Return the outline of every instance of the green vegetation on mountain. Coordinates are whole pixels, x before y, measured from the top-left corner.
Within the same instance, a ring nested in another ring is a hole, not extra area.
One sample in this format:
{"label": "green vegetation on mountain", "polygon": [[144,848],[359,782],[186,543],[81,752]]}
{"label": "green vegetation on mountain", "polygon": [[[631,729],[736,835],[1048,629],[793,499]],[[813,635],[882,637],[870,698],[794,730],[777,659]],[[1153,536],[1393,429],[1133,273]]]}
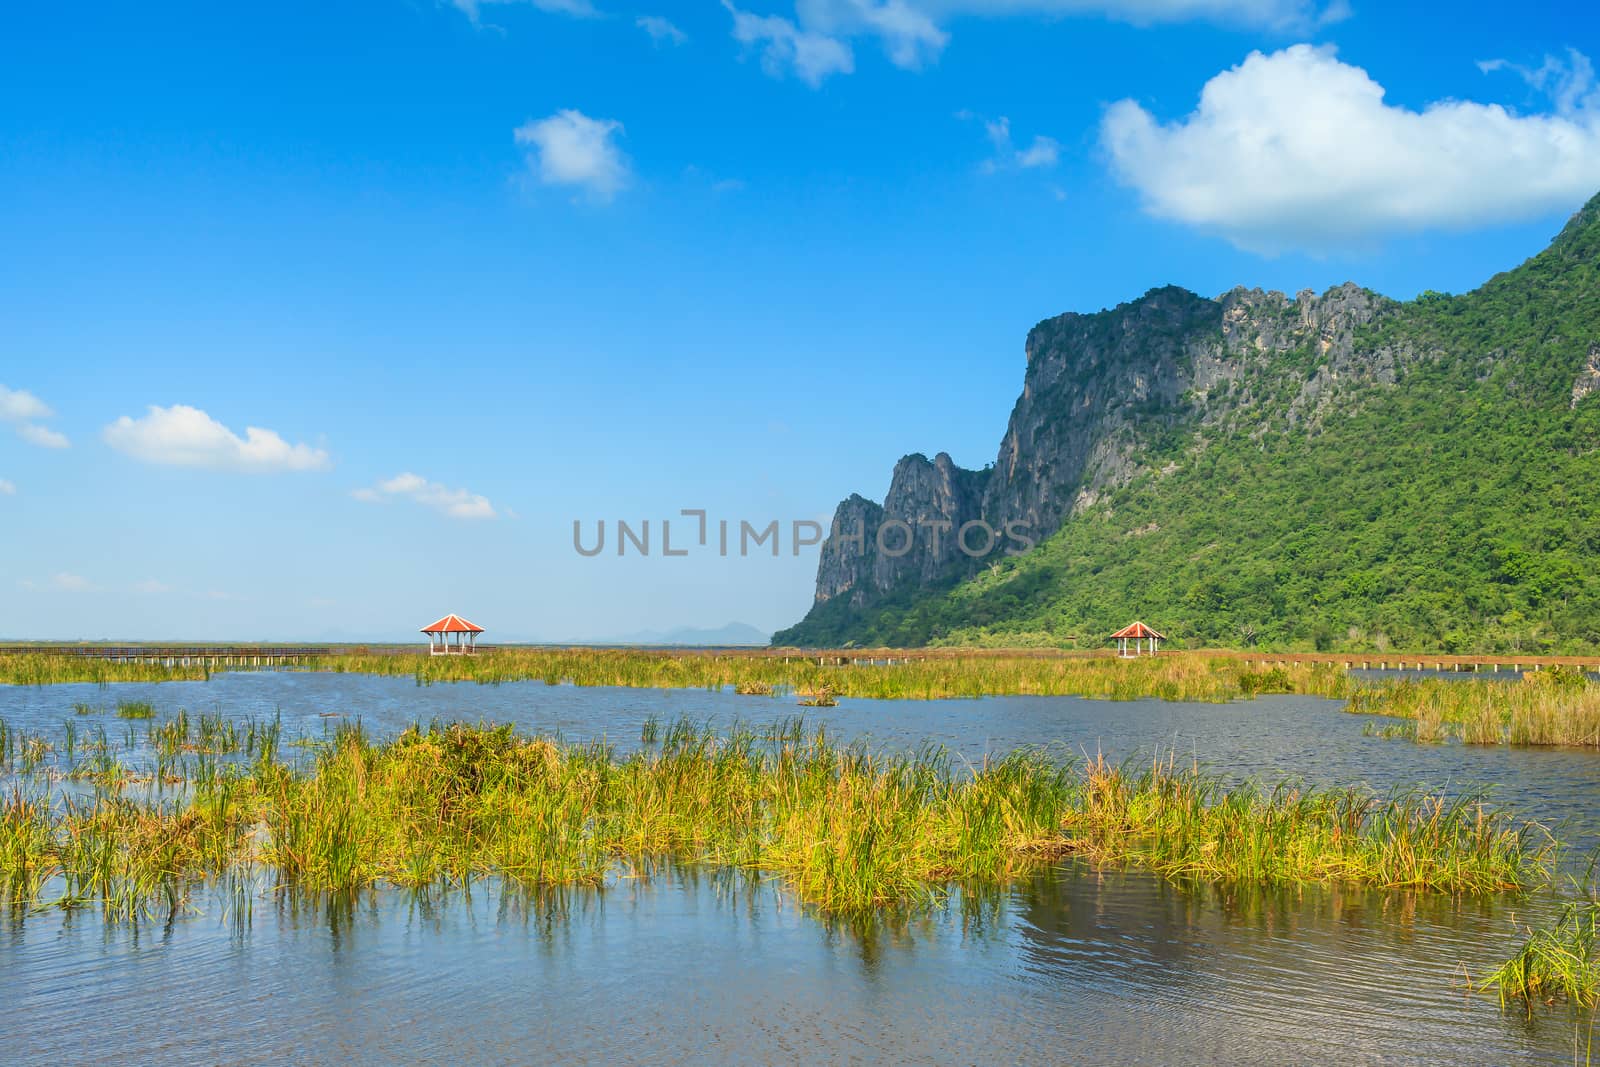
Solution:
{"label": "green vegetation on mountain", "polygon": [[1027,555],[954,567],[928,584],[906,584],[862,603],[842,595],[820,600],[806,619],[773,640],[794,645],[1099,644],[1110,631],[1140,617],[1186,645],[1370,650],[1577,652],[1600,648],[1600,201],[1597,196],[1542,254],[1465,295],[1424,294],[1354,330],[1354,358],[1392,367],[1394,373],[1337,380],[1309,407],[1302,386],[1327,370],[1328,356],[1316,337],[1263,359],[1219,390],[1255,398],[1226,418],[1206,417],[1217,398],[1185,397],[1186,414],[1143,443],[1138,473],[1071,513],[1053,535]]}

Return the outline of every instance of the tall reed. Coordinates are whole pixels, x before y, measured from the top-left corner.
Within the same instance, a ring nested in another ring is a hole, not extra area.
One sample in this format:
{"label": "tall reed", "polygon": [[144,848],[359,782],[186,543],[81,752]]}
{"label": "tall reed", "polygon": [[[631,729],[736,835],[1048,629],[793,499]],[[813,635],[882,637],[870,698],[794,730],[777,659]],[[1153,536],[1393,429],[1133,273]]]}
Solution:
{"label": "tall reed", "polygon": [[16,793],[0,807],[0,882],[22,906],[99,904],[113,918],[182,907],[192,880],[248,877],[259,867],[299,890],[345,892],[376,885],[464,884],[488,874],[524,886],[600,885],[620,866],[644,868],[657,860],[776,873],[805,900],[832,914],[912,907],[940,898],[952,883],[995,884],[1075,853],[1094,863],[1133,864],[1173,877],[1278,885],[1337,883],[1487,894],[1541,883],[1554,870],[1556,843],[1541,829],[1470,799],[1234,785],[1170,760],[1133,769],[1095,760],[1063,763],[1026,749],[967,768],[938,748],[889,756],[784,722],[760,734],[739,726],[723,737],[682,720],[668,725],[652,748],[621,758],[609,747],[518,736],[509,726],[415,726],[389,742],[375,744],[357,724],[342,724],[298,766],[278,761],[275,737],[252,758],[197,752],[184,756],[186,783],[165,803],[112,790],[57,803]]}
{"label": "tall reed", "polygon": [[156,682],[178,680],[204,680],[210,677],[210,669],[204,666],[167,666],[160,664],[119,662],[57,653],[42,652],[0,655],[0,684],[39,685],[64,683]]}
{"label": "tall reed", "polygon": [[569,649],[501,649],[471,657],[434,657],[418,654],[345,656],[318,665],[328,670],[414,677],[418,684],[458,681],[493,683],[541,679],[590,686],[732,689],[749,693],[826,693],[847,697],[923,699],[996,695],[1073,695],[1119,699],[1159,698],[1173,700],[1225,701],[1262,693],[1293,692],[1342,698],[1351,690],[1346,671],[1333,664],[1280,665],[1256,670],[1237,657],[1202,653],[1178,653],[1124,660],[1111,656],[970,656],[862,655],[857,662],[838,664],[833,657],[724,655],[700,652],[671,653],[641,650]]}
{"label": "tall reed", "polygon": [[1600,902],[1586,900],[1568,902],[1554,921],[1546,926],[1530,930],[1528,937],[1520,950],[1481,984],[1483,988],[1498,990],[1503,1004],[1514,999],[1530,1003],[1566,999],[1588,1008],[1600,1003]]}
{"label": "tall reed", "polygon": [[1589,680],[1580,671],[1558,667],[1529,673],[1517,681],[1457,680],[1428,679],[1399,681],[1355,690],[1346,708],[1353,713],[1386,715],[1414,720],[1417,741],[1439,741],[1457,738],[1469,744],[1508,744],[1520,746],[1545,746],[1600,747],[1600,685]]}

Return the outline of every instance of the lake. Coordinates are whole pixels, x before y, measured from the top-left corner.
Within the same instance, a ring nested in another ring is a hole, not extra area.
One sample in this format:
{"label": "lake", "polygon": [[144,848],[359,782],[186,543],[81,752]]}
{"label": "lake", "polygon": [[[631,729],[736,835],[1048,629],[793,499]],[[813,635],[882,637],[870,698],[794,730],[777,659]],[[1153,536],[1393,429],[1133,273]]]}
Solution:
{"label": "lake", "polygon": [[[223,892],[197,895],[197,912],[164,924],[107,925],[96,912],[4,914],[0,967],[10,1009],[0,1013],[0,1043],[6,1063],[210,1061],[249,1062],[1095,1062],[1569,1062],[1582,1061],[1593,1018],[1561,1007],[1527,1016],[1465,986],[1504,960],[1548,903],[1320,888],[1266,891],[1178,885],[1139,872],[1101,871],[1073,861],[1008,887],[961,896],[929,914],[865,925],[833,922],[799,905],[773,877],[662,866],[648,877],[615,878],[606,888],[531,896],[490,881],[440,896],[381,890],[338,901],[279,898],[260,886],[245,917]],[[1024,697],[929,701],[841,700],[837,708],[805,709],[806,722],[889,749],[939,742],[970,761],[1025,745],[1120,759],[1175,754],[1233,776],[1464,792],[1493,784],[1495,800],[1585,843],[1600,839],[1600,756],[1578,751],[1423,746],[1362,735],[1368,717],[1343,714],[1337,701],[1277,696],[1223,705]],[[523,731],[637,748],[645,720],[759,725],[798,714],[791,700],[702,691],[456,684],[419,687],[408,679],[286,672],[235,673],[191,683],[0,688],[0,718],[27,731],[61,733],[67,720],[125,730],[120,719],[74,715],[73,704],[149,700],[161,716],[179,710],[282,719],[286,738],[356,719],[379,738],[430,719],[513,722]]]}

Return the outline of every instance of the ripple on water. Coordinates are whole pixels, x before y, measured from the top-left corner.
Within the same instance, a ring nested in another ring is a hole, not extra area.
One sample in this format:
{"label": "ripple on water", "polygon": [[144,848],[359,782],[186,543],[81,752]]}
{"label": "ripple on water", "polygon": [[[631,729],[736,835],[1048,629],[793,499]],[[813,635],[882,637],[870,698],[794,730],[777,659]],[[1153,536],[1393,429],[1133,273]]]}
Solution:
{"label": "ripple on water", "polygon": [[[1464,991],[1464,974],[1486,974],[1519,940],[1509,905],[1324,889],[1245,895],[1072,866],[1021,885],[975,919],[958,907],[869,936],[817,920],[766,880],[676,873],[571,895],[556,913],[490,888],[431,907],[394,892],[370,893],[342,911],[258,899],[250,931],[235,937],[216,902],[172,924],[108,928],[90,914],[41,913],[0,928],[0,969],[11,1010],[0,1012],[0,1045],[8,1062],[276,1061],[813,1062],[1572,1062],[1573,1036],[1590,1024],[1556,1013],[1526,1018]],[[908,748],[932,739],[971,759],[1029,744],[1121,758],[1172,752],[1234,775],[1399,789],[1419,784],[1464,791],[1493,782],[1498,802],[1590,835],[1600,804],[1600,757],[1583,752],[1421,746],[1362,736],[1366,718],[1342,714],[1336,701],[1280,696],[1223,705],[1017,697],[924,702],[847,700],[805,716],[840,737]],[[798,713],[786,700],[699,691],[456,684],[419,687],[404,678],[244,672],[163,685],[0,687],[0,717],[31,731],[58,731],[77,701],[151,700],[163,715],[181,708],[284,720],[285,735],[322,733],[333,709],[381,737],[430,718],[514,722],[522,729],[636,747],[644,719],[765,723]]]}

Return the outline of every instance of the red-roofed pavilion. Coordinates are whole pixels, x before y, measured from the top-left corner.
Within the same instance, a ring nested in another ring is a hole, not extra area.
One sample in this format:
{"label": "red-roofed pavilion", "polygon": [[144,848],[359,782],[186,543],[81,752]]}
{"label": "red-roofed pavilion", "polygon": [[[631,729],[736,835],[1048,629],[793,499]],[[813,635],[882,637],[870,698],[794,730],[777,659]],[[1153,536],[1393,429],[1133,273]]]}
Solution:
{"label": "red-roofed pavilion", "polygon": [[1152,629],[1141,621],[1137,621],[1111,635],[1111,639],[1118,641],[1118,656],[1129,658],[1143,654],[1140,643],[1147,640],[1149,655],[1157,655],[1159,641],[1164,640],[1165,636]]}
{"label": "red-roofed pavilion", "polygon": [[[477,635],[484,632],[483,628],[455,614],[449,614],[420,630],[430,638],[430,655],[475,655],[475,640]],[[450,635],[455,635],[455,641],[451,644]]]}

